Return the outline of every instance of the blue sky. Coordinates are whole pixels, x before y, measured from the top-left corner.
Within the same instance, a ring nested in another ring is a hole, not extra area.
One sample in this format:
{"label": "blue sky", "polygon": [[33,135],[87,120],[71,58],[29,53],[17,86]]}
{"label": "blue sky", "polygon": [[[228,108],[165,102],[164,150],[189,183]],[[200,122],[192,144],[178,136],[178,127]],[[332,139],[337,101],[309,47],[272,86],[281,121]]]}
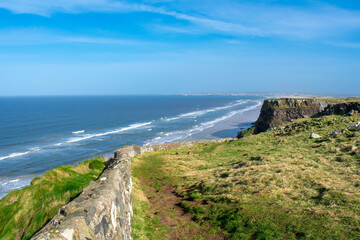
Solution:
{"label": "blue sky", "polygon": [[313,1],[281,0],[255,1],[217,0],[141,0],[47,0],[1,0],[0,8],[0,95],[81,95],[104,94],[162,94],[218,92],[302,92],[310,93],[360,95],[360,1]]}

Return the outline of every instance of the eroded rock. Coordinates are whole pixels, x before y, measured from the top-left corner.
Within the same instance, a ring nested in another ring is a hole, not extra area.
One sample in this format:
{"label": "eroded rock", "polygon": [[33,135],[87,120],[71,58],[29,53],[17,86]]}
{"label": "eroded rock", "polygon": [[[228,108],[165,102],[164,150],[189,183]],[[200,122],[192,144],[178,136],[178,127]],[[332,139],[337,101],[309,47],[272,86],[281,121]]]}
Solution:
{"label": "eroded rock", "polygon": [[254,133],[256,134],[262,132],[264,132],[272,128],[277,127],[284,123],[291,122],[295,119],[303,118],[308,116],[312,116],[319,113],[325,109],[329,105],[324,101],[313,99],[297,99],[287,98],[285,99],[271,99],[265,100],[261,109],[259,117],[255,123]]}
{"label": "eroded rock", "polygon": [[323,137],[315,133],[313,133],[310,135],[310,139],[320,139]]}

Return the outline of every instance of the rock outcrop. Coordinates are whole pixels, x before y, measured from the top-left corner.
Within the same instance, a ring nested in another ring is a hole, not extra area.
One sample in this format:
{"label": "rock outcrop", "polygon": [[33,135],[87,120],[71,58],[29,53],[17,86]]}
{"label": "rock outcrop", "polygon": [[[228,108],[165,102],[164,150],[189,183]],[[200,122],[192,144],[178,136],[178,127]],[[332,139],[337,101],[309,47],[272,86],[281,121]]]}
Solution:
{"label": "rock outcrop", "polygon": [[184,147],[203,143],[208,144],[235,140],[231,138],[226,139],[206,140],[200,140],[188,142],[163,144],[142,147],[133,145],[114,151],[114,157],[107,162],[107,167],[96,182],[91,182],[89,186],[85,188],[79,196],[60,209],[57,215],[41,230],[30,239],[36,240],[48,240],[52,239],[61,240],[105,240],[109,239],[113,240],[124,240],[131,239],[132,196],[131,165],[131,158],[138,154],[159,150]]}
{"label": "rock outcrop", "polygon": [[334,115],[332,114],[339,115],[344,115],[346,114],[351,115],[355,113],[359,113],[360,111],[360,103],[358,102],[345,102],[347,103],[330,104],[325,108],[322,114],[327,115]]}
{"label": "rock outcrop", "polygon": [[315,133],[313,133],[310,135],[310,139],[320,139],[323,137]]}
{"label": "rock outcrop", "polygon": [[303,118],[303,117],[312,116],[324,110],[328,105],[325,101],[322,101],[314,99],[294,99],[288,98],[284,99],[271,99],[265,100],[261,109],[259,117],[255,123],[254,134],[267,131],[268,129],[276,127],[286,122],[290,122],[294,119]]}

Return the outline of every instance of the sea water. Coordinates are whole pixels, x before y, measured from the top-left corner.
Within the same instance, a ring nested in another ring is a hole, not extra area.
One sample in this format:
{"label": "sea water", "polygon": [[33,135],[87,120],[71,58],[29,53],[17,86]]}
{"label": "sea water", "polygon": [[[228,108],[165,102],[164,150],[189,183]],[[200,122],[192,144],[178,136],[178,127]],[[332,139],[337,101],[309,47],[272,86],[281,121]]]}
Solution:
{"label": "sea water", "polygon": [[262,98],[253,96],[186,96],[177,95],[173,96],[80,96],[48,97],[0,97],[0,198],[13,189],[19,189],[29,184],[31,179],[42,174],[46,171],[61,165],[74,165],[78,162],[98,156],[105,156],[110,157],[115,149],[131,144],[148,145],[180,141],[187,141],[197,139],[213,139],[223,137],[234,137],[242,124],[249,124],[249,113],[258,113],[262,102]]}

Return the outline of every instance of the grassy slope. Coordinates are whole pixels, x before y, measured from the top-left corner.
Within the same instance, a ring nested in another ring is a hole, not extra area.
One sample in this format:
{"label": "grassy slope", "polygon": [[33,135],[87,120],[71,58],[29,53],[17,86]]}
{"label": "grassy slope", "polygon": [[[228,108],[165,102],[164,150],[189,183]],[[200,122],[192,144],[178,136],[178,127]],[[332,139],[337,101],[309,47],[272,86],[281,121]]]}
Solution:
{"label": "grassy slope", "polygon": [[[133,159],[133,176],[135,181],[134,194],[134,212],[133,233],[135,239],[159,239],[151,233],[155,231],[160,234],[167,230],[148,211],[148,204],[139,181],[140,178],[155,178],[154,184],[160,187],[166,182],[173,183],[178,194],[184,197],[183,206],[187,211],[191,212],[198,223],[210,223],[216,228],[221,228],[229,239],[360,239],[360,159],[358,147],[360,147],[359,131],[350,139],[344,135],[333,138],[330,132],[352,125],[360,120],[360,113],[352,116],[326,116],[318,118],[308,118],[295,121],[282,130],[285,134],[276,136],[272,131],[243,138],[233,142],[209,145],[198,145],[188,148],[160,151],[139,156]],[[312,132],[322,135],[324,139],[318,140],[308,139]],[[187,150],[191,150],[194,154],[188,155]]]}
{"label": "grassy slope", "polygon": [[358,97],[350,97],[346,98],[316,98],[319,100],[323,100],[330,104],[346,103],[353,102],[360,102],[360,98]]}
{"label": "grassy slope", "polygon": [[0,239],[28,239],[54,216],[55,216],[59,209],[73,198],[77,196],[81,191],[85,187],[93,180],[96,180],[105,167],[104,163],[104,159],[100,157],[85,161],[80,163],[74,167],[68,166],[62,166],[47,172],[40,178],[33,178],[31,185],[20,190],[15,190],[11,192],[0,201]]}

